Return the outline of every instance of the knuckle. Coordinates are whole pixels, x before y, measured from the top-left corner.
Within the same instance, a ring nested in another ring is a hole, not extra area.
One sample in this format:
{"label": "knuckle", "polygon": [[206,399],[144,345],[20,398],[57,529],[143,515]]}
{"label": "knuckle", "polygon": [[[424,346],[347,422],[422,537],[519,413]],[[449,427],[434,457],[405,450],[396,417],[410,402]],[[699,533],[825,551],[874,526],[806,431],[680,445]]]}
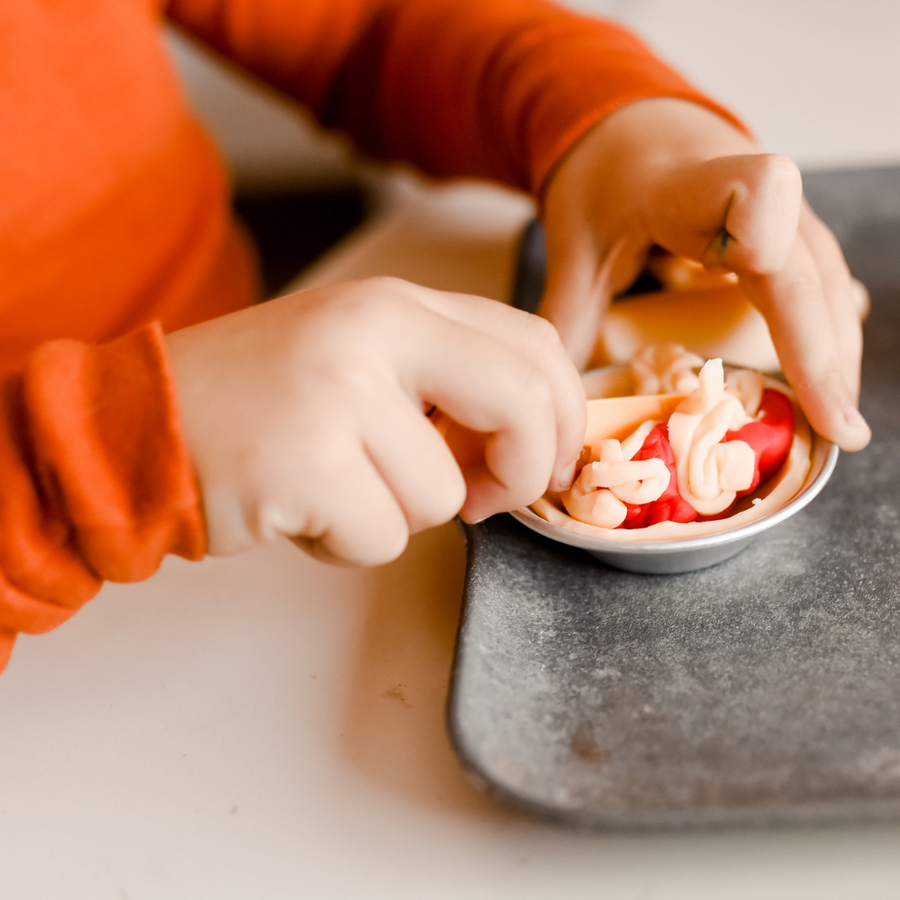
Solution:
{"label": "knuckle", "polygon": [[554,405],[554,397],[552,388],[545,372],[538,366],[532,363],[527,363],[523,368],[520,378],[519,388],[528,404],[536,414],[546,416]]}
{"label": "knuckle", "polygon": [[388,563],[400,557],[406,548],[409,537],[409,528],[405,524],[401,527],[399,524],[389,528],[377,529],[381,533],[378,539],[373,541],[369,548],[367,557],[361,560],[361,565],[379,565]]}
{"label": "knuckle", "polygon": [[405,550],[409,537],[409,529],[402,518],[394,516],[377,521],[371,519],[361,527],[357,525],[347,533],[331,533],[318,543],[333,557],[348,564],[366,567],[386,564],[398,558]]}
{"label": "knuckle", "polygon": [[870,310],[871,302],[868,290],[863,283],[852,277],[851,281],[852,303],[860,321],[864,321]]}
{"label": "knuckle", "polygon": [[408,283],[394,276],[370,276],[359,283],[376,290],[383,290],[389,292],[402,289]]}
{"label": "knuckle", "polygon": [[302,464],[303,470],[312,484],[325,485],[340,483],[340,479],[345,478],[348,470],[354,465],[347,455],[340,452],[341,448],[340,444],[322,439],[309,443],[301,449],[305,452],[297,453],[297,462]]}
{"label": "knuckle", "polygon": [[342,302],[352,310],[361,313],[393,308],[405,305],[415,294],[415,286],[399,278],[391,276],[374,276],[344,285],[341,294]]}
{"label": "knuckle", "polygon": [[562,343],[557,329],[548,319],[532,314],[527,314],[527,326],[531,341],[540,349],[556,352],[562,352]]}
{"label": "knuckle", "polygon": [[762,178],[777,185],[782,189],[786,188],[802,193],[802,175],[796,163],[788,157],[778,154],[762,154],[759,161],[759,171]]}
{"label": "knuckle", "polygon": [[379,285],[366,282],[363,289],[354,295],[351,312],[362,323],[369,328],[377,325],[401,311],[404,305],[400,293],[393,290],[385,290]]}
{"label": "knuckle", "polygon": [[403,279],[393,276],[373,276],[360,283],[366,286],[368,295],[378,297],[384,304],[398,304],[404,306],[416,298],[417,294],[421,289],[416,285]]}

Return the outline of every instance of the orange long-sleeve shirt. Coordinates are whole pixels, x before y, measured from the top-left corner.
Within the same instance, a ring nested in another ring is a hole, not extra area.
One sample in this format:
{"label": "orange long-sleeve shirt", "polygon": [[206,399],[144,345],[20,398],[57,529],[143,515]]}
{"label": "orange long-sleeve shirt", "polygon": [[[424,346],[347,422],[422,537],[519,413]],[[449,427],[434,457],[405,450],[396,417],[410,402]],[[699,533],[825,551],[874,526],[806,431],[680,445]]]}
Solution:
{"label": "orange long-sleeve shirt", "polygon": [[167,551],[198,559],[204,552],[203,520],[190,462],[182,440],[162,333],[245,306],[258,298],[252,253],[228,213],[227,177],[211,143],[188,107],[162,40],[162,21],[168,18],[310,108],[324,124],[346,130],[371,155],[408,160],[434,175],[478,175],[538,192],[557,160],[585,130],[617,107],[648,96],[678,96],[714,107],[624,30],[533,0],[98,0],[6,0],[0,7],[0,372],[4,372],[0,396],[0,669],[4,667],[17,632],[40,632],[60,624],[97,591],[103,579],[136,580],[152,574]]}

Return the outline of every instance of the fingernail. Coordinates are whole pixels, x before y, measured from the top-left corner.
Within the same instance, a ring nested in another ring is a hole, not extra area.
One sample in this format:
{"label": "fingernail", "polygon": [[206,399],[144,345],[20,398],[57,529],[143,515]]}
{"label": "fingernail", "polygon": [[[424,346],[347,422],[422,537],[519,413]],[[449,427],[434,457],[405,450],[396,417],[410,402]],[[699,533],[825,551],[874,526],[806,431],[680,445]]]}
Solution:
{"label": "fingernail", "polygon": [[848,402],[842,408],[842,412],[846,422],[851,426],[857,428],[868,428],[867,423],[857,408],[853,404]]}

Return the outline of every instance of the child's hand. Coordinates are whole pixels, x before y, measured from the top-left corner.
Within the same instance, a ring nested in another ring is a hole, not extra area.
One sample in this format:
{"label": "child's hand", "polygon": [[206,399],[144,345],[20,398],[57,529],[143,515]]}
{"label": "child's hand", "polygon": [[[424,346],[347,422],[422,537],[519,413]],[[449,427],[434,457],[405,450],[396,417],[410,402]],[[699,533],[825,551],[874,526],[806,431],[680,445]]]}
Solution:
{"label": "child's hand", "polygon": [[617,111],[593,129],[565,158],[548,185],[543,212],[548,249],[548,282],[541,312],[555,324],[570,355],[580,368],[587,364],[611,296],[627,287],[639,272],[650,246],[656,244],[674,253],[737,272],[742,289],[766,318],[784,371],[814,429],[844,449],[857,451],[868,443],[871,433],[857,410],[862,342],[860,323],[868,302],[865,290],[851,276],[835,238],[804,201],[797,167],[785,157],[762,154],[752,141],[720,117],[699,106],[677,99],[640,101]]}
{"label": "child's hand", "polygon": [[[470,522],[532,502],[549,487],[570,484],[585,431],[585,400],[581,383],[552,326],[545,321],[486,299],[433,291],[393,279],[373,279],[293,295],[171,334],[168,340],[185,434],[202,493],[210,554],[232,553],[285,534],[320,558],[362,564],[384,563],[402,553],[410,533],[447,521],[458,512]],[[447,444],[425,414],[435,408],[458,423],[487,436],[480,464],[460,469]]]}

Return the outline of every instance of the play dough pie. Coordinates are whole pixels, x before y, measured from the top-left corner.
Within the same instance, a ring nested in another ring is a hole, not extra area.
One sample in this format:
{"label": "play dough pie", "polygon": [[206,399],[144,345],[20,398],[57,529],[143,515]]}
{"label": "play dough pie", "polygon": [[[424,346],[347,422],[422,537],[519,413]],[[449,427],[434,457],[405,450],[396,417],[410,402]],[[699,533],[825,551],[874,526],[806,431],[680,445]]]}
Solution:
{"label": "play dough pie", "polygon": [[605,389],[620,394],[630,388],[631,394],[589,400],[586,442],[572,488],[560,493],[547,492],[531,509],[549,522],[583,534],[618,540],[671,540],[729,530],[754,521],[783,506],[801,489],[810,467],[810,428],[787,386],[750,370],[725,371],[720,359],[705,361],[675,345],[649,346],[635,357],[629,370],[613,374]]}

